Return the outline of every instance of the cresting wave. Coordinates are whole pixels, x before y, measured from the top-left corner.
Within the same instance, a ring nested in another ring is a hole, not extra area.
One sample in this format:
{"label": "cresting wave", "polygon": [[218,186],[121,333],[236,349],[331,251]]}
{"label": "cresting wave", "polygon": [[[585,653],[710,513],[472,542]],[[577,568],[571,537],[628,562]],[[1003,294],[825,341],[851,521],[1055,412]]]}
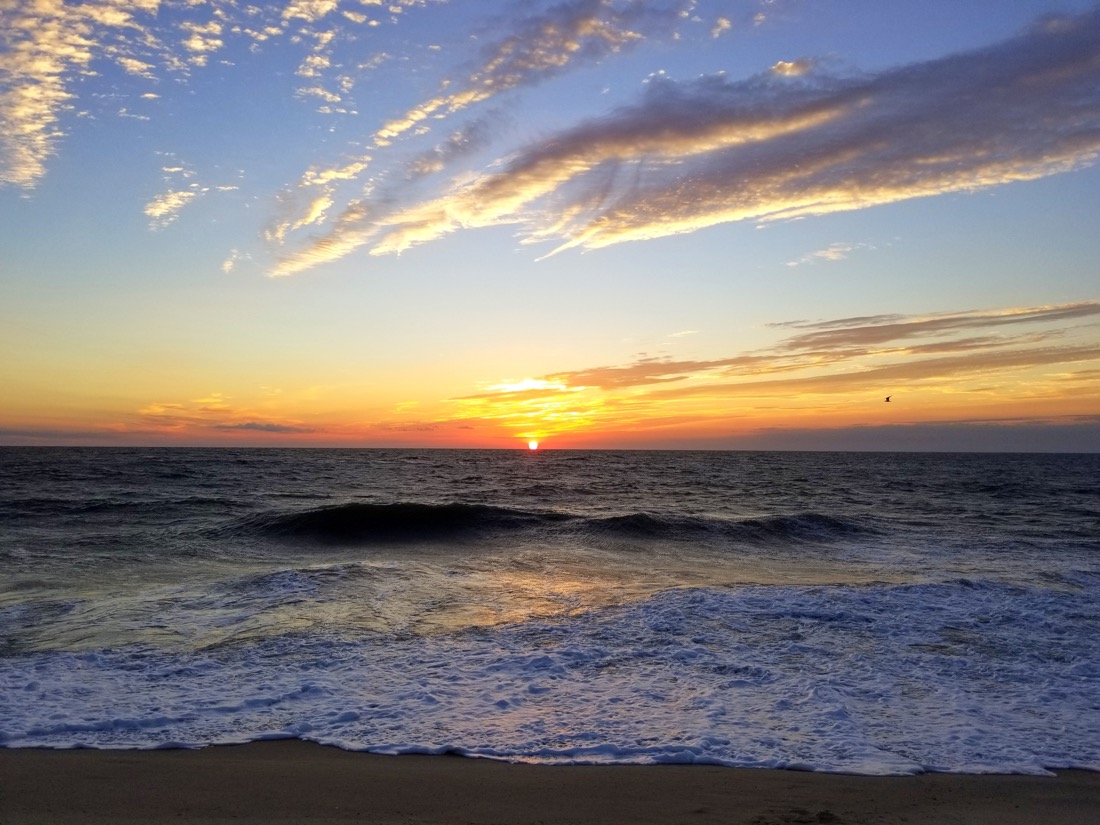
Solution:
{"label": "cresting wave", "polygon": [[485,505],[452,503],[448,504],[393,503],[389,504],[347,503],[293,512],[276,512],[247,517],[228,527],[229,532],[257,533],[272,537],[334,543],[411,542],[445,538],[452,539],[484,532],[528,529],[552,522],[565,520],[570,517],[551,513],[539,514]]}
{"label": "cresting wave", "polygon": [[872,526],[812,512],[761,518],[731,519],[697,516],[664,515],[641,512],[610,516],[590,517],[554,511],[528,511],[480,504],[348,503],[292,512],[279,511],[250,516],[220,529],[235,534],[258,534],[274,538],[336,544],[409,543],[515,534],[534,531],[545,533],[560,532],[574,538],[581,535],[596,539],[683,541],[709,537],[752,544],[772,544],[798,540],[823,542],[876,532]]}

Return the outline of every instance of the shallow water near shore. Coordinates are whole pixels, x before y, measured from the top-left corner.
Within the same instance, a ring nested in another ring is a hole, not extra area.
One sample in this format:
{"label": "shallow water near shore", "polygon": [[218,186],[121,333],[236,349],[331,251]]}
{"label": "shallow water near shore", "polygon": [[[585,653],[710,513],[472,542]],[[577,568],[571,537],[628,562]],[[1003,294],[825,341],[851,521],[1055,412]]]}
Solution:
{"label": "shallow water near shore", "polygon": [[1100,768],[1100,456],[541,451],[5,449],[0,453],[0,746],[120,748],[186,747],[274,738],[298,738],[380,753],[440,752],[544,763],[703,763],[868,773],[1045,771],[1063,767]]}

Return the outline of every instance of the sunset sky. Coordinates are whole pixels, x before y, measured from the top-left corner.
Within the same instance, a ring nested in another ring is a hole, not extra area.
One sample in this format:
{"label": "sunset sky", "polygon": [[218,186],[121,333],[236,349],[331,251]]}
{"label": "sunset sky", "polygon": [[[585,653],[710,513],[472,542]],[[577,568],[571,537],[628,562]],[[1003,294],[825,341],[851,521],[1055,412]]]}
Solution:
{"label": "sunset sky", "polygon": [[917,4],[866,0],[586,0],[503,2],[472,0],[131,0],[0,0],[0,444],[386,446],[595,448],[1100,450],[1100,5],[1076,0],[926,0]]}

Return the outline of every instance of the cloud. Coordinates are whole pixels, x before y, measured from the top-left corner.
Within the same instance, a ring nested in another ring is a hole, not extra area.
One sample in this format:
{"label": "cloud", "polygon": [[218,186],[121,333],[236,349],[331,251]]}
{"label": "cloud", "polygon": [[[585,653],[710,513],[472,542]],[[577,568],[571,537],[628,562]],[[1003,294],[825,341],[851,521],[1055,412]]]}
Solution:
{"label": "cloud", "polygon": [[[427,133],[429,121],[452,115],[511,91],[528,87],[629,48],[651,36],[672,33],[691,5],[691,0],[665,0],[655,3],[607,0],[570,0],[513,21],[496,21],[496,28],[505,27],[505,35],[496,34],[487,42],[474,66],[461,79],[442,82],[439,95],[419,103],[400,117],[387,122],[374,134],[374,150],[390,146],[401,136]],[[373,198],[351,202],[337,221],[333,237],[313,237],[306,248],[283,255],[270,274],[280,276],[302,271],[318,262],[339,257],[361,246],[373,232],[363,232],[363,225],[384,219],[403,199],[400,186],[443,172],[453,163],[486,147],[499,132],[500,111],[489,111],[452,132],[444,141],[404,162],[405,179],[382,190],[372,186]],[[280,198],[280,216],[265,237],[281,246],[290,232],[320,221],[309,221],[300,204],[310,196],[297,193],[311,184],[304,179]],[[321,97],[334,105],[342,98],[318,85],[298,90],[301,95]],[[373,68],[391,55],[381,53],[359,68]],[[288,211],[288,203],[299,204]]]}
{"label": "cloud", "polygon": [[874,249],[874,245],[867,243],[852,243],[836,242],[825,248],[788,262],[787,266],[792,267],[824,261],[837,261],[846,259],[853,251],[864,249]]}
{"label": "cloud", "polygon": [[342,182],[353,181],[367,169],[372,158],[368,155],[347,160],[343,163],[326,168],[310,167],[295,186],[285,188],[277,197],[277,213],[264,232],[264,237],[269,243],[282,244],[288,234],[302,228],[323,222],[334,202],[335,187]]}
{"label": "cloud", "polygon": [[68,75],[87,71],[92,59],[94,43],[88,38],[91,22],[63,7],[54,7],[50,13],[35,15],[28,7],[5,12],[0,29],[0,158],[0,182],[27,188],[33,187],[45,172],[45,164],[61,134],[58,124],[61,111],[68,106],[72,95],[67,88]]}
{"label": "cloud", "polygon": [[193,54],[192,61],[198,65],[203,65],[206,60],[206,55],[220,49],[225,44],[222,38],[223,24],[217,20],[211,20],[204,23],[185,21],[179,25],[185,36],[182,44],[185,49]]}
{"label": "cloud", "polygon": [[[151,72],[153,65],[135,58],[120,57],[117,62],[127,73],[150,80],[156,79]],[[142,97],[149,98],[155,98],[156,94],[147,94]]]}
{"label": "cloud", "polygon": [[145,215],[150,218],[150,228],[157,230],[165,228],[177,219],[181,210],[205,190],[200,190],[196,187],[180,190],[172,190],[162,193],[146,204],[144,211]]}
{"label": "cloud", "polygon": [[945,421],[930,423],[880,425],[828,428],[763,428],[742,436],[711,439],[704,445],[685,440],[670,446],[752,450],[796,450],[926,452],[1058,452],[1067,453],[1100,452],[1100,420],[1069,415],[1047,418],[1008,418],[1004,419]]}
{"label": "cloud", "polygon": [[476,119],[450,134],[447,139],[431,149],[417,156],[406,165],[406,174],[411,180],[440,172],[456,159],[465,157],[488,145],[500,118],[499,113],[493,112]]}
{"label": "cloud", "polygon": [[[0,2],[0,184],[33,189],[45,174],[47,165],[65,134],[64,118],[76,109],[80,79],[115,71],[142,81],[157,81],[171,73],[181,84],[235,38],[249,40],[253,46],[281,37],[294,44],[306,43],[309,50],[298,73],[313,80],[300,96],[306,99],[321,98],[327,111],[351,112],[337,107],[355,81],[349,73],[322,80],[321,75],[336,67],[330,53],[338,31],[318,29],[316,24],[338,7],[336,0],[293,0],[285,4],[239,4],[234,0],[189,0],[164,4],[159,0],[100,0],[80,3],[63,0]],[[388,12],[425,4],[425,0],[388,0]],[[356,13],[340,18],[344,26],[356,25]],[[147,92],[139,96],[150,99],[158,96]],[[80,116],[95,116],[92,112],[80,111]]]}
{"label": "cloud", "polygon": [[164,181],[168,188],[146,204],[143,211],[150,220],[150,227],[153,231],[164,229],[178,218],[181,210],[200,196],[208,192],[209,188],[190,180],[196,175],[186,164],[180,163],[172,153],[161,153],[173,164],[162,168]]}
{"label": "cloud", "polygon": [[228,254],[221,266],[222,272],[228,274],[233,272],[243,262],[250,262],[253,260],[251,255],[247,253],[243,253],[239,250],[234,248]]}
{"label": "cloud", "polygon": [[341,96],[319,86],[314,86],[310,87],[303,87],[298,90],[300,95],[317,97],[329,103],[338,103],[342,100]]}
{"label": "cloud", "polygon": [[1078,387],[1088,395],[1089,378],[1100,364],[1100,300],[1060,305],[944,313],[922,316],[889,315],[772,325],[788,333],[768,348],[714,359],[641,358],[631,363],[563,371],[487,387],[484,391],[452,399],[459,411],[453,420],[483,420],[522,432],[570,433],[607,426],[617,430],[633,421],[640,427],[670,426],[732,417],[732,404],[749,401],[779,409],[802,409],[811,397],[814,410],[847,403],[846,395],[863,404],[868,393],[887,395],[905,390],[905,396],[975,394],[1013,404],[1044,397],[1066,398],[1065,386]]}
{"label": "cloud", "polygon": [[377,145],[385,145],[423,121],[438,114],[452,114],[516,88],[533,85],[560,74],[576,65],[594,62],[607,55],[624,49],[657,32],[668,33],[680,21],[690,6],[686,0],[671,3],[637,2],[618,4],[610,0],[569,0],[540,13],[515,21],[508,34],[484,47],[481,64],[455,85],[457,89],[424,102],[384,125],[375,135]]}
{"label": "cloud", "polygon": [[[97,3],[70,3],[59,0],[39,0],[33,3],[6,3],[0,19],[0,183],[32,189],[46,173],[46,165],[64,134],[61,117],[73,109],[76,97],[72,89],[75,79],[100,73],[104,63],[112,64],[128,75],[145,80],[157,80],[157,66],[171,70],[183,70],[187,63],[171,52],[177,43],[166,44],[154,32],[153,27],[160,9],[160,0],[103,0]],[[184,21],[181,25],[185,38],[177,44],[183,48],[205,53],[221,45],[215,36],[222,25],[217,20],[200,24]]]}
{"label": "cloud", "polygon": [[1085,346],[1034,348],[963,354],[949,357],[903,360],[871,367],[817,375],[710,384],[653,393],[651,397],[669,399],[675,397],[739,395],[749,397],[791,397],[799,395],[849,393],[882,390],[887,393],[896,385],[931,381],[949,381],[973,376],[1003,373],[1026,368],[1087,362],[1100,359],[1100,342]]}
{"label": "cloud", "polygon": [[815,67],[815,61],[807,59],[792,61],[779,61],[772,66],[770,70],[772,74],[787,77],[797,77],[808,74]]}
{"label": "cloud", "polygon": [[[195,181],[197,174],[188,164],[181,162],[172,152],[157,152],[172,165],[162,166],[163,178],[166,190],[149,201],[144,208],[144,213],[150,220],[150,229],[157,231],[164,229],[177,219],[184,208],[210,192],[229,192],[238,191],[239,187],[235,185],[207,185]],[[227,272],[231,270],[237,261],[250,256],[235,254],[223,264],[222,269]]]}
{"label": "cloud", "polygon": [[336,10],[338,4],[337,0],[292,0],[282,13],[283,20],[288,20],[297,18],[312,22],[317,21]]}
{"label": "cloud", "polygon": [[298,76],[311,78],[320,76],[323,70],[329,68],[331,64],[331,57],[321,54],[311,54],[306,57],[299,67],[296,73]]}
{"label": "cloud", "polygon": [[[306,434],[318,431],[297,421],[277,420],[274,416],[260,414],[253,410],[235,407],[228,403],[228,397],[221,393],[212,393],[203,397],[192,399],[185,403],[173,402],[154,402],[138,410],[142,431],[177,434],[208,430],[227,432],[249,431],[279,434]],[[266,390],[265,396],[278,395]],[[129,431],[129,427],[123,426],[123,430]]]}
{"label": "cloud", "polygon": [[[686,82],[654,77],[639,103],[558,133],[492,166],[494,170],[432,199],[399,209],[357,203],[320,239],[283,259],[275,274],[288,274],[367,245],[373,254],[397,253],[461,229],[508,224],[520,225],[527,241],[555,241],[557,251],[573,247],[593,249],[628,241],[657,238],[735,221],[768,221],[813,216],[953,192],[967,192],[1064,172],[1093,163],[1100,151],[1100,9],[1078,16],[1044,20],[1017,37],[994,46],[869,75],[840,77],[812,70],[772,72],[737,82],[720,75]],[[456,104],[435,101],[411,121]],[[456,95],[476,94],[476,85]]]}
{"label": "cloud", "polygon": [[676,360],[665,358],[646,358],[625,366],[603,366],[590,369],[552,374],[546,377],[548,381],[566,388],[579,386],[606,390],[683,381],[690,376],[698,375],[729,367],[739,362],[738,358],[703,361],[693,360]]}
{"label": "cloud", "polygon": [[24,427],[0,427],[0,443],[19,445],[59,445],[110,442],[117,438],[118,432],[112,429],[96,430],[87,430],[56,428]]}
{"label": "cloud", "polygon": [[232,424],[221,424],[213,425],[212,429],[224,431],[231,431],[240,430],[284,434],[293,434],[314,433],[313,429],[304,427],[257,421],[249,421],[244,423]]}
{"label": "cloud", "polygon": [[988,311],[973,311],[941,314],[918,318],[903,316],[879,316],[875,318],[853,318],[819,322],[795,322],[787,326],[809,331],[790,337],[782,346],[788,350],[829,350],[844,349],[856,346],[862,348],[882,345],[901,340],[943,335],[967,330],[1038,323],[1060,323],[1100,315],[1100,301],[1087,301],[1063,305]]}

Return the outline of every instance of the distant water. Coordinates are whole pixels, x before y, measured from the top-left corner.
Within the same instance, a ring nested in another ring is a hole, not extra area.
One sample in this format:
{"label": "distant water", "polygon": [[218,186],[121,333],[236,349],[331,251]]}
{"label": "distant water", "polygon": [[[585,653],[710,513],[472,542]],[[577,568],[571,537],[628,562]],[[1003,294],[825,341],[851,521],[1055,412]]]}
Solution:
{"label": "distant water", "polygon": [[931,771],[1039,773],[1064,766],[1100,770],[1100,456],[528,451],[71,449],[5,448],[0,450],[0,747],[179,748],[292,737],[383,753],[442,752],[541,763],[701,763],[875,773]]}

